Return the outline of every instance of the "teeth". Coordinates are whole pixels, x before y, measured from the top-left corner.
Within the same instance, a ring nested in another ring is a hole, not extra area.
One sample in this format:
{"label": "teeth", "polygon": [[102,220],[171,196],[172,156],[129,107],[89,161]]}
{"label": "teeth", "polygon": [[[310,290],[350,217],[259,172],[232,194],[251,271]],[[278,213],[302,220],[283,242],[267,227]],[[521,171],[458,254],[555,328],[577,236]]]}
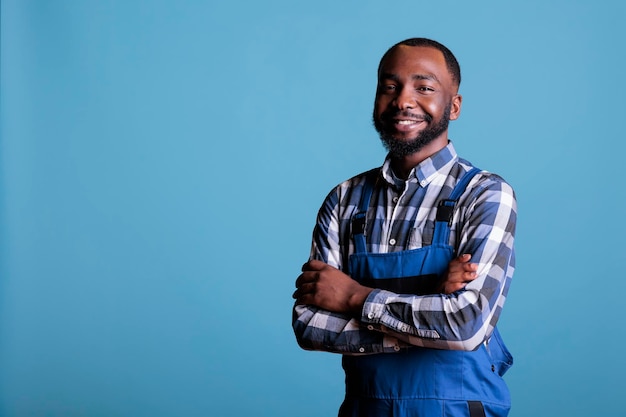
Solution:
{"label": "teeth", "polygon": [[407,125],[416,123],[415,121],[411,120],[400,120],[396,122],[401,125]]}

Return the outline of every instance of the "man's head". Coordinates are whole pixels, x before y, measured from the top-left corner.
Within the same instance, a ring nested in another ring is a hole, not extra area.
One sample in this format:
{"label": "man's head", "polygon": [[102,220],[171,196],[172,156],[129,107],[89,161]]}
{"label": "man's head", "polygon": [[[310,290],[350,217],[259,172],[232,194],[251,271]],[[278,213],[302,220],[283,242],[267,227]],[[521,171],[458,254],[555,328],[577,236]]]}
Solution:
{"label": "man's head", "polygon": [[457,119],[460,113],[462,97],[457,93],[461,78],[459,65],[455,57],[446,47],[435,41],[423,38],[412,38],[401,42],[390,48],[383,56],[380,62],[378,72],[378,84],[373,116],[374,126],[379,133],[384,144],[394,158],[402,158],[420,151],[430,144],[440,147],[447,145],[448,121]]}

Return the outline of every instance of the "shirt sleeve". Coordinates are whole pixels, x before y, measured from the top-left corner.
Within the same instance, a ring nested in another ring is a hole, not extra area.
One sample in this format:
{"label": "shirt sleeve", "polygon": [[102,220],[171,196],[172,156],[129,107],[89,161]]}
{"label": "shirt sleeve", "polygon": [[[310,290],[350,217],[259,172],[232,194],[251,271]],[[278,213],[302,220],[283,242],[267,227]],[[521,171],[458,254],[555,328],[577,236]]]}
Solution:
{"label": "shirt sleeve", "polygon": [[[390,335],[374,330],[373,326],[362,322],[356,318],[348,315],[335,313],[312,306],[304,305],[295,305],[293,309],[293,327],[298,343],[303,349],[316,350],[355,355],[398,351],[407,344]],[[313,234],[313,240],[310,259],[320,260],[338,269],[343,269],[339,235],[338,204],[341,195],[339,187],[328,195],[318,214],[317,222]]]}
{"label": "shirt sleeve", "polygon": [[478,277],[462,290],[449,295],[441,294],[421,296],[401,295],[381,290],[374,290],[366,300],[362,313],[361,321],[384,333],[397,337],[412,345],[432,348],[462,350],[475,350],[491,335],[501,312],[512,278],[515,260],[513,247],[516,221],[516,200],[512,188],[500,178],[490,173],[459,204],[467,204],[466,209],[461,211],[458,235],[459,243],[456,249],[457,254],[469,253],[473,256],[471,261],[478,264]]}
{"label": "shirt sleeve", "polygon": [[[478,277],[462,290],[449,295],[439,294],[421,296],[396,294],[385,290],[374,290],[366,300],[360,319],[302,305],[293,306],[293,326],[298,342],[303,349],[320,350],[348,354],[362,354],[399,351],[402,347],[415,346],[441,349],[474,350],[490,337],[502,309],[514,270],[514,254],[513,247],[516,218],[516,200],[512,188],[499,177],[489,173],[458,202],[464,209],[455,213],[455,222],[458,226],[456,253],[472,253],[472,262],[478,264]],[[340,269],[342,257],[339,243],[338,196],[336,192],[329,195],[320,210],[314,232],[311,258],[318,259]]]}

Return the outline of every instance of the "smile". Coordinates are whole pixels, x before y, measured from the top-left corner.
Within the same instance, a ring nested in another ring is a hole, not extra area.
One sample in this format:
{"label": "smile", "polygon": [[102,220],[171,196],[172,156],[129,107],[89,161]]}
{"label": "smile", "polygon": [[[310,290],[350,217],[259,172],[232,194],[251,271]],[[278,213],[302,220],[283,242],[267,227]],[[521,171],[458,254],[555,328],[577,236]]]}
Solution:
{"label": "smile", "polygon": [[388,125],[388,129],[395,132],[397,134],[413,134],[418,131],[426,127],[426,121],[423,119],[392,119]]}

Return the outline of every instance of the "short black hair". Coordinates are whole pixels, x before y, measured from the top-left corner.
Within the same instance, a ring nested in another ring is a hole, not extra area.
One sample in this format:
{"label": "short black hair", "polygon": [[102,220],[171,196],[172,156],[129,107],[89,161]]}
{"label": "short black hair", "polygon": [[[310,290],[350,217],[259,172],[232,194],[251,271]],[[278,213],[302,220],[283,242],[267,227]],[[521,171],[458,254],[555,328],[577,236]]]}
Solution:
{"label": "short black hair", "polygon": [[378,70],[380,73],[380,69],[383,62],[393,50],[402,45],[418,47],[432,47],[442,52],[449,72],[454,82],[459,86],[461,82],[461,73],[459,64],[453,53],[444,45],[431,39],[425,38],[410,38],[397,43],[387,50],[381,59],[379,65]]}

